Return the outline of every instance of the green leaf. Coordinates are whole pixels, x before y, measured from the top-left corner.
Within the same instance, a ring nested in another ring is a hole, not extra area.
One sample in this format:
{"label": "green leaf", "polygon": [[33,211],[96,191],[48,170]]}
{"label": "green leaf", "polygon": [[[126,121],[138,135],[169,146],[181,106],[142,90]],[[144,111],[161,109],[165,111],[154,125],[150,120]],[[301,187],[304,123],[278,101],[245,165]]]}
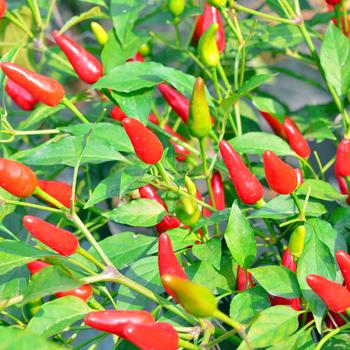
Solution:
{"label": "green leaf", "polygon": [[247,93],[255,89],[261,85],[274,78],[275,75],[271,74],[259,74],[255,75],[246,81],[244,83],[238,92],[242,95]]}
{"label": "green leaf", "polygon": [[55,300],[47,302],[41,306],[41,307],[28,324],[27,329],[35,334],[42,335],[46,337],[50,337],[61,332],[66,328],[75,322],[82,319],[84,315],[94,310],[87,305],[87,303],[79,298],[72,296],[66,296],[68,297],[59,298]]}
{"label": "green leaf", "polygon": [[300,330],[289,337],[283,340],[272,347],[268,348],[270,350],[280,350],[293,349],[314,350],[315,346],[311,335],[311,329],[307,329],[307,330],[302,329]]}
{"label": "green leaf", "polygon": [[0,276],[0,305],[6,305],[6,301],[12,298],[22,295],[28,284],[29,271],[28,271],[27,267],[21,267],[12,270],[9,272]]}
{"label": "green leaf", "polygon": [[253,96],[253,100],[252,101],[256,108],[260,111],[266,112],[271,114],[276,117],[279,121],[283,122],[286,112],[284,107],[278,102],[274,99],[266,97],[257,96]]}
{"label": "green leaf", "polygon": [[342,334],[338,334],[334,336],[327,340],[327,342],[322,346],[322,350],[346,350],[350,348],[350,336],[347,332]]}
{"label": "green leaf", "polygon": [[239,264],[243,269],[247,269],[251,264],[254,260],[256,255],[256,242],[254,232],[251,226],[246,218],[239,209],[238,205],[234,203],[232,206],[230,215],[226,230],[224,236],[226,243],[233,257]]}
{"label": "green leaf", "polygon": [[214,268],[219,269],[220,269],[221,254],[222,254],[221,247],[221,240],[218,238],[213,238],[208,241],[204,243],[192,246],[192,253],[199,259],[204,262],[207,262],[211,264]]}
{"label": "green leaf", "polygon": [[279,49],[292,47],[297,45],[303,41],[303,37],[298,27],[297,26],[288,24],[280,24],[272,26],[266,26],[265,33],[261,36],[261,40],[268,45]]}
{"label": "green leaf", "polygon": [[345,196],[340,193],[330,184],[324,181],[320,180],[313,179],[309,179],[304,182],[299,188],[297,192],[298,195],[306,195],[311,188],[310,195],[311,197],[327,201],[343,200],[347,196]]}
{"label": "green leaf", "polygon": [[192,230],[195,231],[204,226],[214,225],[214,224],[222,222],[226,222],[229,217],[230,213],[230,208],[225,208],[227,209],[215,211],[210,217],[201,217],[197,223],[197,224],[192,227]]}
{"label": "green leaf", "polygon": [[262,266],[248,270],[263,288],[270,294],[274,296],[278,296],[290,299],[300,297],[301,293],[297,279],[295,273],[283,266]]}

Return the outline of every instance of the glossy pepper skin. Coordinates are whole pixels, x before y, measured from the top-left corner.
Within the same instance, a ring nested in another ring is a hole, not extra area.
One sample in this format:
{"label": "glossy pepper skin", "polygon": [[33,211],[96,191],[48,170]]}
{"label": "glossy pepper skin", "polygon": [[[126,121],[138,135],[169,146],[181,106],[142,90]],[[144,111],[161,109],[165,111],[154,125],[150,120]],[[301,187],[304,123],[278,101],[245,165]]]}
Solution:
{"label": "glossy pepper skin", "polygon": [[125,327],[131,324],[154,324],[155,320],[152,315],[148,312],[141,310],[105,310],[103,311],[91,312],[86,315],[84,319],[84,323],[92,328],[109,333],[115,334],[121,337],[125,338]]}
{"label": "glossy pepper skin", "polygon": [[32,195],[37,185],[37,179],[35,173],[28,167],[18,162],[4,158],[0,158],[0,186],[8,192],[15,196],[23,198],[27,197]]}
{"label": "glossy pepper skin", "polygon": [[291,119],[286,117],[284,121],[284,127],[288,142],[291,147],[300,157],[304,158],[308,158],[311,154],[311,150],[306,140],[302,134],[299,130],[297,126]]}
{"label": "glossy pepper skin", "polygon": [[276,135],[277,135],[285,139],[287,138],[286,132],[283,124],[277,119],[269,113],[267,112],[260,111],[261,115],[263,116],[266,121],[270,126]]}
{"label": "glossy pepper skin", "polygon": [[112,118],[113,119],[120,122],[126,118],[127,118],[127,115],[121,110],[119,106],[118,107],[117,105],[113,107],[110,114]]}
{"label": "glossy pepper skin", "polygon": [[348,290],[350,291],[350,255],[346,253],[346,252],[342,250],[338,250],[336,253],[336,259],[341,272],[344,279],[345,284]]}
{"label": "glossy pepper skin", "polygon": [[88,285],[84,285],[80,287],[73,290],[65,291],[56,293],[55,295],[58,299],[59,298],[67,296],[74,296],[81,299],[85,301],[88,301],[93,293],[93,290],[91,286]]}
{"label": "glossy pepper skin", "polygon": [[304,225],[299,225],[292,233],[289,242],[289,249],[292,256],[294,260],[295,260],[299,259],[302,254],[303,251],[305,238],[306,230]]}
{"label": "glossy pepper skin", "polygon": [[105,30],[99,23],[95,22],[91,22],[90,26],[93,33],[98,43],[102,46],[104,46],[106,43],[108,39],[108,34]]}
{"label": "glossy pepper skin", "polygon": [[63,87],[59,82],[55,80],[45,76],[26,69],[18,65],[8,62],[1,63],[1,67],[6,76],[12,80],[17,84],[29,92],[34,98],[43,103],[49,106],[53,107],[60,104],[65,95],[65,92]]}
{"label": "glossy pepper skin", "polygon": [[185,309],[189,313],[196,317],[208,317],[212,316],[217,309],[217,305],[216,300],[214,296],[209,289],[203,286],[194,283],[188,280],[182,279],[173,275],[166,274],[161,277],[161,280],[164,286],[172,291],[175,295],[177,300]]}
{"label": "glossy pepper skin", "polygon": [[50,264],[44,262],[39,260],[35,260],[37,261],[33,261],[27,264],[27,267],[31,274],[33,275],[37,273],[44,268],[50,266]]}
{"label": "glossy pepper skin", "polygon": [[305,182],[304,181],[304,180],[302,172],[299,168],[296,168],[295,170],[297,178],[298,187]]}
{"label": "glossy pepper skin", "polygon": [[0,19],[3,18],[7,10],[7,4],[5,0],[0,0]]}
{"label": "glossy pepper skin", "polygon": [[183,12],[185,8],[185,0],[168,0],[167,5],[169,12],[175,17],[176,17],[180,16]]}
{"label": "glossy pepper skin", "polygon": [[217,23],[212,23],[208,29],[204,33],[201,37],[198,44],[198,51],[199,57],[202,62],[209,67],[215,67],[218,65],[220,58],[220,53],[217,44],[216,40],[216,36],[219,26]]}
{"label": "glossy pepper skin", "polygon": [[326,3],[330,5],[334,6],[338,4],[340,4],[341,0],[326,0]]}
{"label": "glossy pepper skin", "polygon": [[38,183],[38,187],[50,195],[67,208],[70,208],[71,204],[72,191],[72,187],[64,182],[56,181],[42,180],[38,180],[37,185]]}
{"label": "glossy pepper skin", "polygon": [[282,258],[282,266],[284,266],[290,270],[295,273],[297,269],[297,265],[292,256],[290,252],[290,249],[287,247],[284,252]]}
{"label": "glossy pepper skin", "polygon": [[[214,207],[218,210],[223,210],[226,208],[225,197],[224,187],[222,178],[220,173],[218,172],[214,172],[211,179],[211,186],[215,204]],[[212,211],[206,208],[203,208],[203,216],[208,217],[212,215]],[[213,206],[213,204],[210,198],[209,199],[209,204]]]}
{"label": "glossy pepper skin", "polygon": [[228,0],[208,0],[208,4],[212,6],[219,7],[221,7],[225,5],[227,1]]}
{"label": "glossy pepper skin", "polygon": [[242,160],[239,155],[227,141],[223,140],[219,143],[220,152],[227,168],[229,172],[235,188],[237,195],[242,202],[246,204],[253,204],[259,201],[263,196],[264,192],[263,187],[259,181],[250,171]]}
{"label": "glossy pepper skin", "polygon": [[350,139],[342,139],[337,148],[336,156],[336,160],[335,167],[337,175],[343,177],[350,176]]}
{"label": "glossy pepper skin", "polygon": [[326,305],[329,310],[336,313],[345,311],[346,309],[350,308],[350,292],[344,287],[342,285],[318,275],[314,274],[309,274],[306,279],[307,283],[310,287],[322,300]]}
{"label": "glossy pepper skin", "polygon": [[294,169],[289,165],[276,156],[276,154],[268,150],[263,153],[264,170],[266,179],[269,185],[273,190],[279,194],[289,194],[293,192],[297,187],[298,183],[297,176]]}
{"label": "glossy pepper skin", "polygon": [[[179,220],[174,216],[168,214],[163,217],[163,218],[160,223],[156,225],[156,228],[159,234],[169,230],[179,227],[181,224]],[[154,188],[150,185],[146,185],[144,186],[139,188],[139,191],[141,198],[144,198],[152,200],[157,202],[163,206],[168,213],[168,209],[166,205]]]}
{"label": "glossy pepper skin", "polygon": [[69,256],[75,253],[78,248],[79,244],[78,239],[70,232],[60,228],[48,223],[41,219],[36,217],[27,215],[23,219],[23,224],[27,230],[31,233],[32,236],[58,253],[63,256]]}
{"label": "glossy pepper skin", "polygon": [[8,95],[9,96],[10,96],[14,103],[22,109],[28,111],[34,110],[35,106],[40,102],[35,98],[26,90],[16,83],[10,79],[8,79],[5,89]]}
{"label": "glossy pepper skin", "polygon": [[123,126],[131,142],[136,153],[140,160],[147,164],[155,164],[161,160],[164,151],[163,146],[157,136],[139,121],[135,119],[131,118],[125,118],[122,122],[122,126]]}
{"label": "glossy pepper skin", "polygon": [[97,58],[75,42],[75,41],[63,34],[59,34],[58,31],[54,31],[53,36],[57,44],[62,50],[73,67],[75,71],[81,80],[88,84],[92,84],[96,82],[99,78],[103,76],[103,67],[101,63]]}
{"label": "glossy pepper skin", "polygon": [[252,280],[252,276],[250,272],[245,271],[239,266],[238,265],[237,276],[237,284],[236,289],[239,291],[243,291],[250,288],[254,286],[254,284]]}

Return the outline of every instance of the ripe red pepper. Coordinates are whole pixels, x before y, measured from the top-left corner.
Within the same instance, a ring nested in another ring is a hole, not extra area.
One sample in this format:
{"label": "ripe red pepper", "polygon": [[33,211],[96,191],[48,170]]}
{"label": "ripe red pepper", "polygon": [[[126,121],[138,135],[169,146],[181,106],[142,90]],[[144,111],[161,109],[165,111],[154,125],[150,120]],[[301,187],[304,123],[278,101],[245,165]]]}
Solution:
{"label": "ripe red pepper", "polygon": [[70,232],[60,228],[48,223],[41,219],[36,217],[27,215],[23,219],[23,224],[28,231],[38,240],[52,249],[61,255],[65,256],[69,256],[75,253],[79,246],[79,242],[77,238]]}
{"label": "ripe red pepper", "polygon": [[136,62],[134,61],[138,62],[136,61],[140,62],[144,62],[144,59],[141,53],[139,52],[138,52],[134,55],[136,56],[130,57],[132,58],[127,59],[127,62]]}
{"label": "ripe red pepper", "polygon": [[302,176],[302,171],[298,168],[295,169],[295,170],[297,178],[298,187],[302,184],[304,183],[303,174]]}
{"label": "ripe red pepper", "polygon": [[139,159],[145,163],[150,164],[155,164],[161,160],[164,151],[163,146],[157,136],[139,121],[135,119],[131,118],[125,118],[122,122],[122,126],[123,126],[128,136]]}
{"label": "ripe red pepper", "polygon": [[243,203],[248,204],[253,204],[259,201],[263,197],[264,191],[262,186],[258,179],[253,175],[242,160],[238,154],[228,142],[224,140],[221,140],[219,145],[220,151],[223,159],[229,172],[235,188],[237,195]]}
{"label": "ripe red pepper", "polygon": [[0,19],[3,18],[7,10],[7,4],[5,0],[0,0]]}
{"label": "ripe red pepper", "polygon": [[[150,185],[146,185],[144,186],[139,188],[139,191],[141,198],[144,198],[152,200],[157,202],[163,206],[168,213],[168,209],[166,205],[154,188]],[[164,232],[180,226],[181,224],[179,220],[174,216],[167,214],[161,221],[160,223],[156,225],[156,228],[159,233],[163,233]]]}
{"label": "ripe red pepper", "polygon": [[263,156],[265,176],[268,183],[271,188],[276,192],[280,194],[289,194],[293,192],[297,188],[298,182],[297,175],[295,171],[291,166],[284,162],[279,158],[273,152],[268,150],[264,152]]}
{"label": "ripe red pepper", "polygon": [[337,148],[336,156],[336,160],[335,167],[337,175],[343,177],[350,176],[350,139],[342,139]]}
{"label": "ripe red pepper", "polygon": [[35,98],[26,90],[22,87],[10,79],[8,79],[5,89],[7,93],[11,98],[17,105],[18,106],[24,110],[29,111],[33,110],[39,101]]}
{"label": "ripe red pepper", "polygon": [[155,320],[152,315],[148,312],[141,310],[106,310],[102,311],[92,312],[86,315],[84,319],[84,323],[89,326],[95,329],[114,334],[124,338],[125,336],[125,329],[128,325],[135,324],[154,324]]}
{"label": "ripe red pepper", "polygon": [[[158,262],[159,272],[161,277],[167,274],[173,275],[178,277],[182,279],[188,279],[186,274],[184,270],[180,264],[173,250],[173,249],[170,237],[166,233],[162,233],[159,238],[158,245]],[[166,292],[174,298],[176,297],[172,290],[164,286]]]}
{"label": "ripe red pepper", "polygon": [[[345,323],[344,319],[337,314],[338,313],[330,312],[330,316],[331,315],[333,320],[334,320],[336,324],[335,326],[333,322],[331,319],[328,315],[326,316],[325,320],[327,327],[332,329],[337,328],[341,326],[345,324]],[[346,317],[346,313],[344,311],[343,315]],[[337,327],[336,326],[337,324]]]}
{"label": "ripe red pepper", "polygon": [[[70,203],[72,195],[72,187],[69,185],[63,182],[58,181],[38,180],[37,184],[40,188],[67,208],[70,208]],[[41,199],[42,199],[38,194],[37,196]]]}
{"label": "ripe red pepper", "polygon": [[322,300],[326,305],[329,310],[337,313],[342,312],[349,308],[350,308],[350,292],[344,287],[342,285],[316,274],[309,274],[306,279],[307,282],[310,287]]}
{"label": "ripe red pepper", "polygon": [[326,3],[330,5],[334,6],[338,4],[340,4],[341,0],[326,0]]}
{"label": "ripe red pepper", "polygon": [[42,269],[48,266],[50,266],[50,264],[44,262],[39,260],[35,260],[37,261],[33,261],[27,264],[27,267],[28,269],[31,273],[33,275],[37,273]]}
{"label": "ripe red pepper", "polygon": [[348,189],[346,179],[343,177],[338,175],[337,169],[335,165],[335,172],[339,188],[341,193],[345,195],[348,194]]}
{"label": "ripe red pepper", "polygon": [[290,270],[295,273],[297,268],[297,265],[292,256],[288,247],[287,247],[284,252],[282,258],[282,266],[284,266],[288,268]]}
{"label": "ripe red pepper", "polygon": [[35,173],[28,167],[23,164],[19,163],[15,161],[3,158],[0,158],[0,186],[7,191],[15,196],[23,198],[27,197],[32,195],[37,185],[37,179]]}
{"label": "ripe red pepper", "polygon": [[197,46],[198,42],[204,32],[209,28],[212,23],[218,23],[219,27],[216,36],[216,40],[219,51],[221,54],[225,50],[226,44],[226,40],[224,28],[220,12],[217,8],[211,6],[207,3],[205,3],[204,11],[203,15],[198,16],[198,17],[191,41],[194,46]]}
{"label": "ripe red pepper", "polygon": [[100,61],[96,57],[79,45],[73,40],[67,36],[63,34],[59,34],[57,30],[52,33],[57,44],[61,49],[64,53],[76,72],[80,79],[88,84],[92,84],[96,82],[99,78],[103,76],[103,67]]}
{"label": "ripe red pepper", "polygon": [[29,92],[34,98],[47,105],[52,107],[60,104],[65,95],[65,92],[63,87],[59,82],[55,80],[40,74],[30,71],[18,65],[8,62],[1,63],[1,67],[6,76],[12,80],[20,86]]}
{"label": "ripe red pepper", "polygon": [[346,251],[338,250],[336,253],[336,259],[343,277],[344,279],[345,284],[348,290],[350,291],[350,255],[345,252]]}
{"label": "ripe red pepper", "polygon": [[280,136],[281,138],[286,139],[287,137],[285,129],[282,123],[277,119],[269,113],[261,111],[260,112],[266,121],[270,126],[276,135]]}
{"label": "ripe red pepper", "polygon": [[306,140],[302,134],[299,130],[297,126],[291,119],[286,117],[284,121],[284,127],[288,142],[291,147],[300,157],[304,158],[308,158],[311,154],[311,150]]}
{"label": "ripe red pepper", "polygon": [[[211,186],[214,199],[215,203],[214,207],[218,210],[223,210],[226,208],[225,197],[223,182],[221,175],[219,172],[214,172],[211,179]],[[212,213],[209,209],[205,208],[203,210],[203,216],[208,217],[212,215]],[[209,197],[209,204],[212,205],[212,201]]]}
{"label": "ripe red pepper", "polygon": [[58,299],[59,298],[67,296],[74,296],[81,299],[85,301],[89,300],[89,299],[93,293],[93,290],[91,286],[87,285],[84,285],[80,287],[73,290],[65,291],[56,293],[55,295]]}
{"label": "ripe red pepper", "polygon": [[248,272],[243,270],[240,266],[238,266],[237,275],[237,284],[236,288],[238,291],[242,291],[253,287],[254,285],[254,283],[252,281],[252,277],[251,273]]}
{"label": "ripe red pepper", "polygon": [[117,106],[114,106],[110,114],[113,119],[120,122],[124,119],[127,118],[127,115],[121,110],[119,106],[115,105]]}

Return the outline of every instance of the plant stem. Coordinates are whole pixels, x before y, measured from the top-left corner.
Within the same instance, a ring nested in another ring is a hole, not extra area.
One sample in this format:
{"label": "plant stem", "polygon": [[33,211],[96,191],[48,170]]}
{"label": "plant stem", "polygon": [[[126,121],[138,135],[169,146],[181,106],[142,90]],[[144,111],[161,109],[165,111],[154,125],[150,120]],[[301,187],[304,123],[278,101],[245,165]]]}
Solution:
{"label": "plant stem", "polygon": [[176,41],[177,45],[181,47],[182,45],[181,35],[179,27],[179,18],[175,17],[177,18],[174,18],[173,22],[175,30],[176,37]]}
{"label": "plant stem", "polygon": [[299,220],[304,221],[305,221],[305,213],[300,201],[298,197],[295,192],[293,192],[290,194],[298,209],[299,215]]}
{"label": "plant stem", "polygon": [[68,211],[68,209],[57,200],[46,192],[42,190],[39,186],[37,186],[33,194],[38,197],[51,204],[62,211]]}
{"label": "plant stem", "polygon": [[75,106],[67,97],[64,97],[62,101],[60,102],[64,105],[69,109],[84,123],[89,123],[89,122],[84,116]]}
{"label": "plant stem", "polygon": [[221,104],[222,100],[222,96],[220,90],[217,74],[217,69],[218,68],[214,67],[212,69],[212,76],[214,84],[214,86],[216,93],[219,104]]}
{"label": "plant stem", "polygon": [[210,198],[213,206],[215,207],[215,200],[212,189],[211,184],[211,174],[208,170],[207,163],[206,144],[206,138],[204,138],[199,141],[200,142],[200,146],[202,158],[203,171],[206,181]]}
{"label": "plant stem", "polygon": [[181,347],[185,349],[195,350],[199,350],[203,348],[201,347],[186,341],[182,339],[179,339],[179,344],[178,342],[179,347]]}
{"label": "plant stem", "polygon": [[79,246],[77,250],[77,253],[84,257],[90,261],[98,267],[103,270],[105,269],[105,266],[93,256],[80,246]]}
{"label": "plant stem", "polygon": [[0,197],[0,204],[16,205],[26,207],[30,207],[36,209],[52,212],[57,213],[61,213],[63,212],[59,209],[49,207],[35,204],[31,203],[24,202],[6,199]]}
{"label": "plant stem", "polygon": [[340,332],[345,329],[350,328],[350,323],[348,323],[340,327],[333,330],[323,337],[317,345],[315,349],[316,350],[320,350],[325,343],[332,337],[339,333]]}
{"label": "plant stem", "polygon": [[155,166],[158,171],[160,174],[162,178],[165,183],[170,184],[171,182],[170,180],[167,172],[161,163],[161,161],[157,163],[156,162]]}
{"label": "plant stem", "polygon": [[349,24],[348,20],[347,5],[346,0],[342,0],[341,3],[342,9],[343,9],[344,27],[344,34],[347,38],[348,37],[349,31]]}

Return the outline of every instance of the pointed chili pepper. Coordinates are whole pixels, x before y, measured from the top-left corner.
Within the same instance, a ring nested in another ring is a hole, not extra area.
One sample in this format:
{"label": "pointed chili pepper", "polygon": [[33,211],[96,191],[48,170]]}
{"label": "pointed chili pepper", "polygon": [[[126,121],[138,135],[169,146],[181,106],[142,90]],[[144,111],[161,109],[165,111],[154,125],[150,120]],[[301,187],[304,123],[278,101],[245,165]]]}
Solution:
{"label": "pointed chili pepper", "polygon": [[296,168],[295,170],[297,178],[298,187],[305,182],[304,181],[304,180],[302,172],[299,168]]}
{"label": "pointed chili pepper", "polygon": [[220,60],[220,52],[219,52],[216,40],[216,36],[219,26],[217,23],[212,23],[208,29],[204,33],[201,37],[198,44],[198,52],[200,60],[206,65],[210,67],[216,67]]}
{"label": "pointed chili pepper", "polygon": [[297,126],[291,119],[286,117],[284,121],[284,127],[288,142],[291,147],[299,156],[303,158],[307,158],[310,156],[311,152],[310,148],[306,140],[302,134],[299,130]]}
{"label": "pointed chili pepper", "polygon": [[91,22],[90,27],[91,25],[91,29],[98,43],[102,46],[104,46],[108,40],[108,34],[105,30],[99,23],[95,22]]}
{"label": "pointed chili pepper", "polygon": [[335,173],[337,180],[340,191],[342,194],[347,195],[348,193],[348,188],[347,184],[346,179],[338,174],[337,165],[337,163],[336,162],[334,169],[335,169]]}
{"label": "pointed chili pepper", "polygon": [[138,120],[131,118],[125,118],[122,122],[122,126],[123,126],[132,144],[135,151],[140,160],[147,164],[155,164],[161,160],[164,151],[163,146],[157,136],[140,122]]}
{"label": "pointed chili pepper", "polygon": [[185,186],[187,190],[187,191],[191,196],[196,197],[197,193],[197,189],[196,185],[190,177],[186,175],[185,178]]}
{"label": "pointed chili pepper", "polygon": [[242,160],[238,154],[228,142],[222,139],[219,144],[220,152],[227,168],[229,172],[235,188],[237,195],[242,202],[246,204],[253,204],[259,201],[263,197],[264,193],[263,187],[259,181],[250,171]]}
{"label": "pointed chili pepper", "polygon": [[37,179],[35,173],[28,167],[18,162],[4,158],[0,158],[0,186],[8,192],[15,196],[23,198],[27,197],[32,195],[37,185]]}
{"label": "pointed chili pepper", "polygon": [[73,290],[65,291],[56,293],[55,295],[57,298],[61,298],[67,296],[74,296],[81,299],[85,301],[89,300],[92,294],[93,294],[93,290],[91,286],[87,285],[84,285],[80,287]]}
{"label": "pointed chili pepper", "polygon": [[80,79],[88,84],[92,84],[96,82],[99,78],[103,76],[103,67],[100,61],[96,57],[79,45],[73,40],[67,36],[63,34],[59,34],[58,31],[54,31],[52,34],[57,44],[61,49],[64,53],[74,69]]}
{"label": "pointed chili pepper", "polygon": [[121,337],[125,338],[125,329],[127,325],[134,324],[154,324],[155,320],[152,315],[148,312],[141,310],[106,310],[102,311],[92,312],[86,315],[84,319],[84,323],[92,328],[109,333],[115,334]]}
{"label": "pointed chili pepper", "polygon": [[41,270],[46,267],[51,266],[50,264],[44,262],[39,260],[35,260],[27,264],[27,267],[28,269],[31,273],[33,275],[37,273]]}
{"label": "pointed chili pepper", "polygon": [[7,4],[5,0],[0,0],[0,19],[3,18],[7,10]]}
{"label": "pointed chili pepper", "polygon": [[128,59],[127,58],[127,62],[144,62],[144,59],[141,53],[139,52],[137,52],[134,56]]}
{"label": "pointed chili pepper", "polygon": [[[157,231],[160,233],[179,227],[181,224],[179,220],[174,216],[168,214],[163,217],[163,218],[160,223],[159,222],[156,226]],[[168,208],[164,202],[153,187],[150,185],[146,185],[144,186],[139,188],[139,191],[141,198],[146,198],[157,202],[163,206],[168,213]]]}
{"label": "pointed chili pepper", "polygon": [[196,202],[192,199],[188,197],[184,197],[180,198],[176,205],[175,210],[176,216],[180,221],[182,223],[185,225],[191,226],[195,225],[198,221],[201,215],[200,211]]}
{"label": "pointed chili pepper", "polygon": [[169,274],[166,274],[161,277],[162,282],[164,287],[171,290],[175,295],[177,300],[184,308],[188,312],[194,316],[203,318],[212,316],[217,309],[217,305],[216,300],[214,296],[209,289],[205,287]]}
{"label": "pointed chili pepper", "polygon": [[6,76],[12,80],[17,84],[29,92],[34,98],[47,105],[52,107],[57,105],[61,102],[64,97],[65,93],[63,86],[59,82],[55,80],[45,76],[28,70],[18,65],[8,62],[1,63],[1,67]]}
{"label": "pointed chili pepper", "polygon": [[250,272],[246,271],[239,266],[238,265],[237,276],[237,283],[236,288],[238,291],[242,291],[253,287],[254,285],[253,281],[252,280],[252,276]]}
{"label": "pointed chili pepper", "polygon": [[337,148],[335,168],[336,168],[337,175],[343,177],[350,176],[350,139],[342,139]]}
{"label": "pointed chili pepper", "polygon": [[273,190],[279,194],[289,194],[293,192],[297,187],[298,183],[297,176],[294,169],[289,165],[276,156],[273,152],[269,150],[264,152],[263,156],[265,177],[269,185]]}
{"label": "pointed chili pepper", "polygon": [[305,227],[304,225],[300,225],[293,231],[290,237],[289,242],[289,247],[290,253],[296,262],[298,258],[299,259],[302,254],[304,247],[305,236],[306,232]]}
{"label": "pointed chili pepper", "polygon": [[336,259],[341,272],[344,279],[345,284],[348,290],[350,291],[350,255],[346,253],[346,252],[342,250],[338,250],[336,253]]}
{"label": "pointed chili pepper", "polygon": [[7,93],[11,98],[17,105],[18,106],[24,110],[29,111],[34,110],[35,106],[40,102],[35,98],[26,90],[16,83],[10,79],[8,79],[5,89]]}
{"label": "pointed chili pepper", "polygon": [[[67,208],[70,208],[71,204],[72,191],[72,187],[69,185],[63,182],[58,181],[38,180],[37,184],[40,189],[47,193]],[[46,200],[42,199],[39,195],[36,195],[36,196],[45,201]]]}
{"label": "pointed chili pepper", "polygon": [[329,310],[337,313],[342,312],[349,308],[350,308],[350,292],[346,288],[341,285],[322,276],[314,274],[309,274],[306,279],[307,283],[310,287],[322,300],[326,305]]}
{"label": "pointed chili pepper", "polygon": [[183,12],[185,8],[185,1],[183,0],[168,0],[167,5],[169,11],[172,15],[173,17],[177,17],[181,15]]}
{"label": "pointed chili pepper", "polygon": [[276,135],[277,135],[283,138],[284,139],[288,138],[287,137],[284,126],[281,122],[269,113],[261,111],[259,111],[266,121],[270,126]]}
{"label": "pointed chili pepper", "polygon": [[295,273],[297,268],[297,265],[292,256],[290,252],[290,249],[287,247],[284,252],[282,258],[282,266],[284,266],[288,268],[290,270]]}
{"label": "pointed chili pepper", "polygon": [[122,122],[121,121],[126,118],[127,118],[127,115],[121,110],[119,106],[115,105],[110,113],[111,116],[114,120]]}
{"label": "pointed chili pepper", "polygon": [[330,5],[334,6],[338,4],[340,4],[341,0],[326,0],[326,3]]}
{"label": "pointed chili pepper", "polygon": [[79,246],[79,242],[77,238],[70,232],[63,229],[50,224],[39,218],[32,216],[27,215],[23,219],[23,224],[33,237],[61,255],[64,256],[69,256],[75,253]]}
{"label": "pointed chili pepper", "polygon": [[[225,197],[223,182],[222,178],[219,172],[214,172],[211,179],[211,186],[214,199],[215,203],[214,207],[218,210],[223,210],[226,208]],[[212,215],[212,211],[204,207],[203,212],[204,217],[208,217]],[[209,197],[209,205],[213,205],[211,200]]]}

